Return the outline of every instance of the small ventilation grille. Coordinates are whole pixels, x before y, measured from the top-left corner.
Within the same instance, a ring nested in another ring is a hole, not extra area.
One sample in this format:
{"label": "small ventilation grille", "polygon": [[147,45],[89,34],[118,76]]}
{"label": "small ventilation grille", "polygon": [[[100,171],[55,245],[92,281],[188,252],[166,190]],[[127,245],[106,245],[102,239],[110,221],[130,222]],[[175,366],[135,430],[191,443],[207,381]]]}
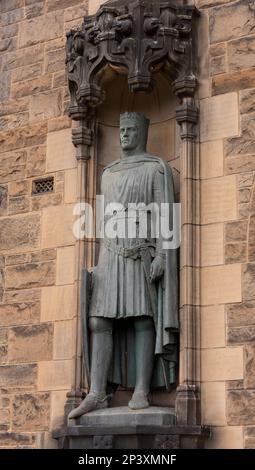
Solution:
{"label": "small ventilation grille", "polygon": [[33,194],[41,194],[51,192],[55,191],[54,190],[54,177],[50,177],[48,178],[42,179],[33,181]]}

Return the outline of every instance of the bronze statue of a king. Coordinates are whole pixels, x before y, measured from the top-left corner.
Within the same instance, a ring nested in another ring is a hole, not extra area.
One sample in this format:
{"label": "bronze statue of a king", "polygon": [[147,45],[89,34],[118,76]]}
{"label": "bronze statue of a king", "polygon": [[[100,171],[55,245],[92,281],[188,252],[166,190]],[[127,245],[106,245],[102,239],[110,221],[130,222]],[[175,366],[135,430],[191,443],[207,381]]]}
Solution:
{"label": "bronze statue of a king", "polygon": [[[149,407],[148,395],[151,387],[165,387],[170,390],[175,385],[178,359],[178,297],[177,254],[176,249],[164,249],[164,238],[160,229],[155,231],[156,221],[161,219],[161,206],[169,207],[169,219],[171,227],[174,198],[173,180],[171,170],[167,163],[158,157],[147,153],[146,149],[149,121],[143,114],[132,112],[120,115],[120,132],[121,154],[120,159],[109,165],[104,170],[101,183],[101,191],[104,198],[104,220],[105,234],[101,241],[98,264],[93,270],[92,291],[88,307],[82,314],[87,325],[84,329],[84,358],[89,375],[90,391],[79,407],[71,411],[68,418],[76,418],[90,411],[108,406],[109,386],[117,388],[118,385],[134,389],[132,397],[128,404],[131,409],[140,409]],[[109,227],[109,207],[113,209],[111,215],[119,229],[113,235]],[[156,218],[154,208],[160,208]]]}

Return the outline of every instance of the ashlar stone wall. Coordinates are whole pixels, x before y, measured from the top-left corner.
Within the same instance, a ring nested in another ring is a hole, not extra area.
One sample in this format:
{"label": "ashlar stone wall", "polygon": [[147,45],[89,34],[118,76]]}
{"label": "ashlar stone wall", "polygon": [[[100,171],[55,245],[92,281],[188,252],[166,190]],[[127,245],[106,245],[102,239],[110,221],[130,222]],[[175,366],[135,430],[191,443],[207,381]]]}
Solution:
{"label": "ashlar stone wall", "polygon": [[[0,214],[0,447],[52,447],[56,444],[50,437],[50,430],[62,422],[66,392],[71,390],[74,380],[74,357],[77,304],[76,294],[75,243],[72,231],[73,205],[76,200],[76,160],[71,140],[71,122],[67,115],[68,94],[65,73],[65,32],[80,23],[88,8],[87,1],[81,0],[1,0],[0,5]],[[33,195],[33,184],[36,179],[54,177],[54,192]]]}
{"label": "ashlar stone wall", "polygon": [[255,2],[246,0],[197,0],[196,5],[201,11],[199,63],[200,71],[199,77],[200,81],[199,95],[200,103],[200,161],[201,195],[201,338],[202,345],[201,362],[201,375],[202,417],[203,423],[213,425],[213,436],[206,446],[214,448],[255,448],[255,285],[254,224],[255,124],[255,63],[254,58]]}
{"label": "ashlar stone wall", "polygon": [[[102,1],[91,0],[1,0],[0,51],[0,350],[0,447],[48,447],[56,445],[50,437],[50,430],[62,422],[66,392],[71,390],[75,382],[75,340],[77,336],[77,247],[72,233],[73,205],[77,198],[77,165],[71,139],[71,123],[66,114],[68,95],[65,73],[65,32],[81,22],[84,14],[95,12]],[[213,435],[206,445],[213,448],[255,447],[255,241],[255,153],[254,149],[255,131],[255,64],[254,60],[255,24],[255,2],[251,0],[192,0],[185,3],[195,4],[202,11],[199,23],[198,60],[200,123],[197,165],[201,174],[197,187],[201,197],[200,224],[201,239],[199,272],[201,297],[198,301],[201,327],[201,378],[202,422],[213,426]],[[34,181],[46,177],[54,177],[54,192],[33,195]]]}

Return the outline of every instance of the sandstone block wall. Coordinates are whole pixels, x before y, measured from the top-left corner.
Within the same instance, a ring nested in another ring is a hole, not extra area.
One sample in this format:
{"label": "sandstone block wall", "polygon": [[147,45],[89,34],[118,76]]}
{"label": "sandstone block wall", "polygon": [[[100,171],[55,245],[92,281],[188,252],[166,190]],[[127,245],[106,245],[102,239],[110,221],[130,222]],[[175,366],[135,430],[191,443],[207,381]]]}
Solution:
{"label": "sandstone block wall", "polygon": [[[94,13],[102,2],[94,0],[1,0],[0,49],[0,348],[0,447],[50,447],[55,445],[50,436],[51,429],[62,422],[66,394],[74,384],[74,367],[77,303],[77,247],[72,233],[73,205],[77,198],[77,165],[71,139],[71,123],[66,113],[69,98],[65,73],[65,31],[81,24],[84,13]],[[206,445],[213,448],[255,448],[255,241],[255,156],[255,84],[254,47],[255,5],[249,0],[190,0],[185,3],[195,4],[200,10],[198,54],[199,87],[197,96],[200,109],[198,168],[200,180],[197,186],[201,199],[199,227],[201,234],[199,281],[201,286],[200,311],[201,333],[201,378],[202,422],[213,426],[213,437]],[[34,181],[46,177],[54,177],[54,192],[33,196]]]}
{"label": "sandstone block wall", "polygon": [[[0,234],[0,447],[50,447],[56,445],[50,436],[50,430],[62,422],[66,392],[72,389],[74,378],[75,333],[77,305],[76,291],[75,240],[72,232],[73,206],[76,200],[76,161],[71,139],[71,122],[66,113],[69,98],[65,73],[65,32],[80,23],[88,8],[87,1],[81,0],[1,0],[0,5]],[[49,193],[33,195],[33,181],[50,176],[54,178],[54,191]]]}
{"label": "sandstone block wall", "polygon": [[199,93],[200,109],[200,166],[201,188],[201,340],[202,344],[201,359],[201,375],[202,417],[203,423],[213,425],[213,436],[206,446],[214,448],[255,448],[255,424],[254,407],[255,385],[254,380],[255,302],[255,264],[253,235],[254,193],[254,173],[255,169],[254,148],[255,131],[254,122],[255,101],[254,60],[254,47],[255,5],[251,1],[197,0],[196,5],[201,11],[201,23],[200,28],[202,45],[199,53],[200,83]]}

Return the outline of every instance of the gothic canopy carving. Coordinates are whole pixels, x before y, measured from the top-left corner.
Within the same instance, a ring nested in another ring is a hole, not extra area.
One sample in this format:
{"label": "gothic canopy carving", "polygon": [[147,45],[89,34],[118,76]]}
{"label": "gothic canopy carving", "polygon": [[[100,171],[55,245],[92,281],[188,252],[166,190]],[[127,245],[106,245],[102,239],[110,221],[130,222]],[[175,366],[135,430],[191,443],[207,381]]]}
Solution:
{"label": "gothic canopy carving", "polygon": [[104,93],[101,78],[106,66],[109,65],[127,74],[129,86],[132,92],[149,91],[153,86],[153,72],[160,67],[164,67],[165,71],[173,83],[177,93],[189,96],[194,93],[195,83],[195,77],[193,73],[192,53],[193,49],[193,25],[197,10],[191,6],[176,6],[173,1],[141,0],[130,2],[118,0],[105,3],[95,15],[85,17],[84,21],[79,29],[70,31],[67,35],[67,55],[66,59],[71,102],[69,110],[70,116],[74,119],[80,119],[87,115],[88,110],[99,105],[104,99]]}

